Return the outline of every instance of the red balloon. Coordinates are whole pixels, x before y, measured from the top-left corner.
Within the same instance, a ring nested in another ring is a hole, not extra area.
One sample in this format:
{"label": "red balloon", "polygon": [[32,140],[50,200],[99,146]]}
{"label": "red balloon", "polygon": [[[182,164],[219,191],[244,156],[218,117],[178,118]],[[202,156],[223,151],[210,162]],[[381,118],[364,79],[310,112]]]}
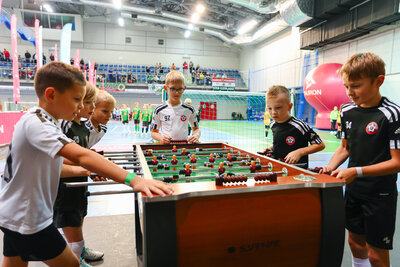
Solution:
{"label": "red balloon", "polygon": [[316,121],[316,128],[321,129],[330,129],[330,113],[334,108],[335,105],[339,111],[341,103],[342,104],[350,102],[345,89],[342,79],[338,71],[342,66],[342,64],[334,63],[330,63],[326,64],[323,64],[315,68],[308,73],[304,81],[303,88],[303,92],[306,100],[311,106],[315,108],[317,112]]}

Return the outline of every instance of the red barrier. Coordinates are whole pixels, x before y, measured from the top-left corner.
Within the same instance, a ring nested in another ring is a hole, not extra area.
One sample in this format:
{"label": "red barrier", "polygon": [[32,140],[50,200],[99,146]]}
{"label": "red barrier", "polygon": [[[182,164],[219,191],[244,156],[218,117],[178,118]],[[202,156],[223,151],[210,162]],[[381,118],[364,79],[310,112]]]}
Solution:
{"label": "red barrier", "polygon": [[19,120],[25,113],[23,112],[0,112],[0,144],[10,143],[12,139],[13,134],[15,125]]}

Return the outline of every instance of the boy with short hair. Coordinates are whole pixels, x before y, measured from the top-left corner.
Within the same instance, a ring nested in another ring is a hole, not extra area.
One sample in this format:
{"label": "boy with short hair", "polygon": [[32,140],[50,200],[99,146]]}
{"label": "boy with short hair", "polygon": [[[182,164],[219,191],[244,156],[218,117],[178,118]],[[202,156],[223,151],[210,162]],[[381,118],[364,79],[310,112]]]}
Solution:
{"label": "boy with short hair", "polygon": [[[273,145],[265,150],[264,153],[273,153],[273,158],[283,160],[287,163],[291,164],[300,163],[304,163],[304,168],[308,168],[308,155],[322,150],[326,147],[320,138],[307,123],[290,115],[290,111],[293,105],[290,101],[290,93],[286,87],[278,85],[271,86],[266,94],[266,102],[267,110],[274,122],[271,123],[270,128],[273,133]],[[307,146],[309,142],[311,145]]]}
{"label": "boy with short hair", "polygon": [[88,147],[91,148],[100,141],[107,131],[107,124],[111,117],[116,104],[116,101],[114,97],[106,91],[100,90],[96,96],[95,104],[95,108],[89,120],[85,121],[90,133],[88,141]]}
{"label": "boy with short hair", "polygon": [[[126,171],[98,154],[80,146],[62,133],[58,123],[58,119],[72,120],[82,107],[86,81],[82,73],[75,68],[60,62],[51,62],[44,66],[36,73],[34,87],[39,100],[39,107],[30,109],[20,120],[16,125],[12,141],[9,148],[4,174],[0,182],[0,228],[4,233],[3,244],[3,252],[4,256],[3,267],[14,266],[27,266],[27,261],[42,261],[49,266],[79,266],[79,261],[55,227],[53,223],[53,204],[55,200],[60,176],[65,178],[67,174],[74,174],[74,170],[84,168],[119,182],[128,184],[138,191],[142,191],[151,198],[153,192],[163,196],[172,193],[171,188],[165,184],[158,181],[144,179]],[[63,157],[73,162],[79,166],[63,166]]]}
{"label": "boy with short hair", "polygon": [[[169,143],[172,141],[181,141],[186,140],[190,143],[199,143],[200,131],[197,120],[195,111],[193,107],[185,104],[181,104],[181,98],[185,89],[185,80],[183,74],[178,71],[172,71],[166,75],[166,82],[164,88],[168,95],[169,99],[155,108],[152,123],[152,132],[151,134],[152,138],[163,143]],[[188,137],[188,122],[191,126],[194,134]]]}
{"label": "boy with short hair", "polygon": [[[346,226],[349,232],[348,241],[353,255],[353,267],[376,266],[390,266],[389,252],[392,248],[395,227],[397,196],[396,180],[400,167],[400,107],[381,95],[379,90],[385,78],[385,63],[377,55],[368,52],[356,54],[347,60],[340,71],[347,94],[352,102],[344,105],[341,110],[342,142],[330,161],[321,171],[346,181],[345,202]],[[337,169],[348,157],[349,159],[348,169]]]}

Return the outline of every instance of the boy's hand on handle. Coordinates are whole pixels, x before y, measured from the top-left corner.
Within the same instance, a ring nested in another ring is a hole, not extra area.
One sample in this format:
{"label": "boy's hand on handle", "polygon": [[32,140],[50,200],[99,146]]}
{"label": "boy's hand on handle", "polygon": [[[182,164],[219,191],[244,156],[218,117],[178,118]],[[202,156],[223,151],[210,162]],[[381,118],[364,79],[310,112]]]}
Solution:
{"label": "boy's hand on handle", "polygon": [[105,177],[95,174],[91,174],[90,177],[94,182],[104,181],[108,181],[107,180]]}
{"label": "boy's hand on handle", "polygon": [[136,191],[145,193],[149,198],[153,198],[153,193],[160,195],[161,197],[165,197],[166,195],[170,195],[173,193],[173,189],[168,185],[161,181],[155,180],[145,179],[139,176],[138,175],[135,179],[131,180],[130,184],[134,189]]}
{"label": "boy's hand on handle", "polygon": [[319,174],[324,174],[331,175],[331,174],[334,170],[333,168],[328,165],[324,166],[323,166],[321,170],[320,169]]}
{"label": "boy's hand on handle", "polygon": [[171,136],[167,135],[163,136],[162,135],[162,139],[161,142],[164,143],[169,144],[171,142],[172,138]]}
{"label": "boy's hand on handle", "polygon": [[199,138],[197,136],[193,135],[191,136],[187,139],[188,143],[199,143]]}
{"label": "boy's hand on handle", "polygon": [[351,168],[339,169],[332,172],[331,175],[339,179],[345,180],[345,183],[348,184],[352,182],[356,177],[357,179],[357,172],[355,167]]}
{"label": "boy's hand on handle", "polygon": [[284,159],[285,163],[292,164],[296,164],[300,159],[302,155],[301,154],[299,151],[295,150],[296,151],[293,151],[288,154],[287,155]]}

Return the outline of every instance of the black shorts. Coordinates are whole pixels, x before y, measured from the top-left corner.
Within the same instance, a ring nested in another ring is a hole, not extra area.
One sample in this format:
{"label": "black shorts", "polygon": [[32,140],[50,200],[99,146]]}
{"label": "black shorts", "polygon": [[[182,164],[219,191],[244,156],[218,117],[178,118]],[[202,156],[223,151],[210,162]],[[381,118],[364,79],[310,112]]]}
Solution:
{"label": "black shorts", "polygon": [[23,261],[44,261],[52,259],[60,255],[66,249],[66,242],[54,225],[53,224],[36,233],[28,235],[25,235],[0,227],[4,234],[3,241],[3,255],[7,257],[15,257],[19,256]]}
{"label": "black shorts", "polygon": [[265,125],[265,129],[268,130],[270,129],[270,126],[268,125],[269,126]]}
{"label": "black shorts", "polygon": [[140,120],[138,119],[134,119],[134,124],[140,124]]}
{"label": "black shorts", "polygon": [[129,120],[125,120],[121,122],[124,124],[129,124]]}
{"label": "black shorts", "polygon": [[55,210],[53,215],[53,219],[55,227],[59,228],[70,227],[78,227],[82,226],[82,223],[83,219],[87,214],[87,210],[77,210],[71,211]]}
{"label": "black shorts", "polygon": [[356,196],[350,192],[346,191],[345,196],[346,229],[353,233],[365,236],[367,243],[378,248],[389,250],[393,249],[393,239],[395,228],[396,211],[397,201],[397,193],[390,195],[374,199],[369,199],[367,200]]}
{"label": "black shorts", "polygon": [[149,126],[149,122],[147,121],[143,121],[142,124],[143,127],[148,127]]}

